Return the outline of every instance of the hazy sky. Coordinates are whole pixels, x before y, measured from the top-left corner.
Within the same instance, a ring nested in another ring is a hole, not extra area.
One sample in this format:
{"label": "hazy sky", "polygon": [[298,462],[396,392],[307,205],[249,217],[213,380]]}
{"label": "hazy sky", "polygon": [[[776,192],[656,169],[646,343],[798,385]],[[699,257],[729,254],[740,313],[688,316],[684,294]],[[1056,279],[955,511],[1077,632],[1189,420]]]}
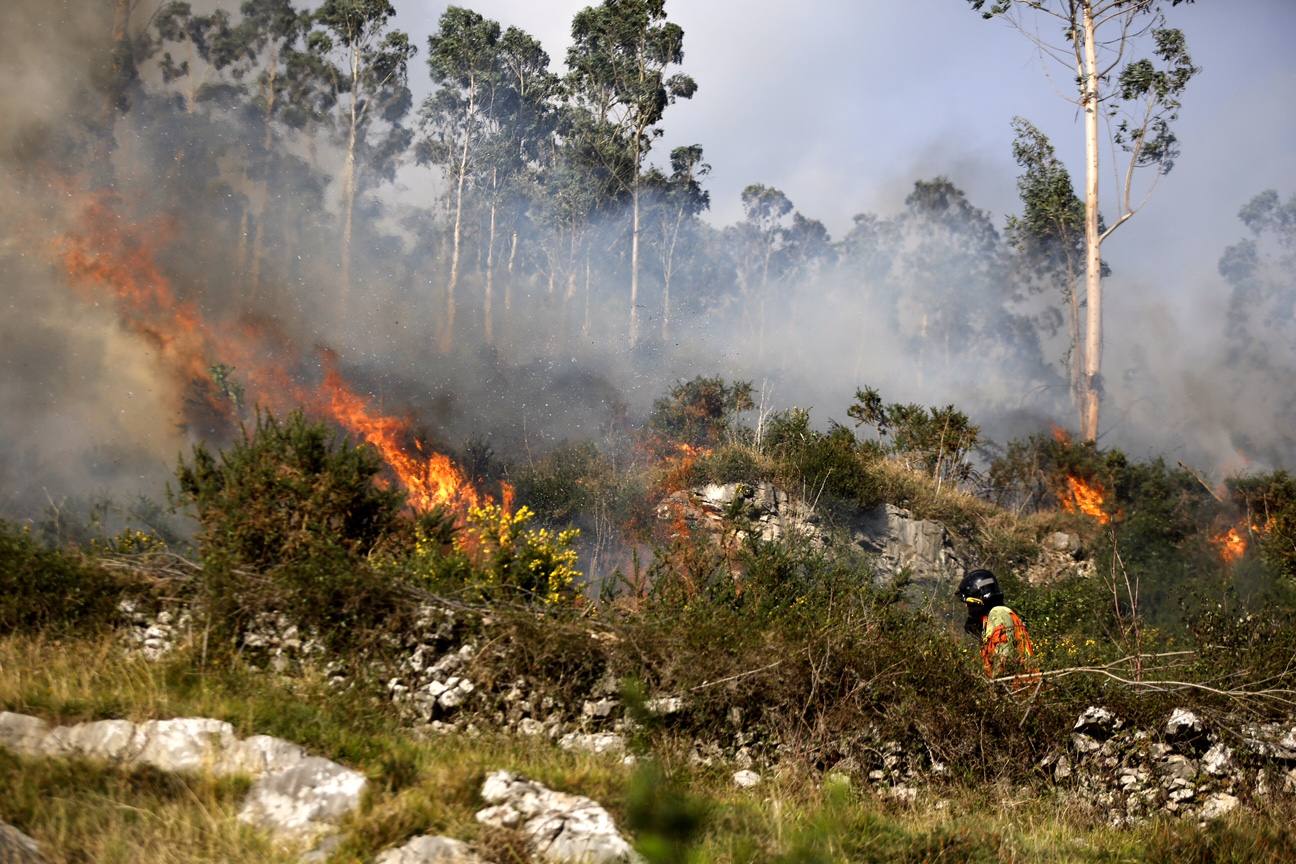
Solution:
{"label": "hazy sky", "polygon": [[[1078,179],[1081,125],[1074,108],[1058,96],[1069,85],[1039,59],[1028,42],[1001,21],[984,21],[962,0],[813,0],[797,3],[738,0],[668,0],[668,16],[685,28],[685,70],[699,81],[698,95],[669,109],[655,159],[679,144],[701,143],[711,164],[712,220],[723,224],[739,217],[738,191],[749,182],[761,182],[781,187],[805,214],[821,219],[838,238],[858,211],[892,212],[899,207],[914,179],[946,173],[998,221],[1016,207],[1015,166],[1010,156],[1011,118],[1022,113],[1050,135]],[[1104,251],[1121,276],[1172,297],[1185,290],[1202,301],[1195,313],[1213,318],[1219,289],[1214,265],[1224,246],[1241,235],[1235,212],[1255,192],[1272,187],[1285,194],[1296,191],[1296,0],[1206,0],[1172,10],[1171,22],[1185,29],[1191,54],[1204,72],[1189,86],[1179,127],[1183,156],[1141,215],[1115,235]],[[465,0],[465,4],[506,25],[516,24],[541,39],[557,65],[566,54],[571,16],[586,3],[579,0]],[[422,51],[445,4],[423,0],[397,0],[399,23],[416,37]],[[427,91],[421,55],[412,78],[418,91]]]}

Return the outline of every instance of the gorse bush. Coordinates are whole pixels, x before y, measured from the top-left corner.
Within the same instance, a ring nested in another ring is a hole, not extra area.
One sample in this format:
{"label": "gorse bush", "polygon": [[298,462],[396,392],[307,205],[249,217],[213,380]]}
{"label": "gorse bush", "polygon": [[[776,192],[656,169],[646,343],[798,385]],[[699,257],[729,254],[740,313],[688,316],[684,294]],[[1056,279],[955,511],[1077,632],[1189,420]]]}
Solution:
{"label": "gorse bush", "polygon": [[915,462],[934,478],[947,481],[967,480],[973,470],[967,458],[979,441],[980,431],[963,412],[951,405],[928,408],[917,404],[884,403],[877,390],[867,387],[856,391],[855,403],[846,412],[857,424],[874,427],[882,438],[888,441],[891,451]]}
{"label": "gorse bush", "polygon": [[308,421],[300,411],[281,422],[269,414],[258,414],[255,428],[218,455],[201,444],[194,446],[191,461],[181,460],[176,473],[178,487],[172,502],[193,512],[200,526],[198,542],[204,558],[219,557],[241,566],[267,568],[325,558],[361,559],[378,549],[387,538],[402,531],[403,494],[374,482],[384,464],[370,446],[353,444],[320,423]]}
{"label": "gorse bush", "polygon": [[195,447],[190,461],[181,460],[176,473],[179,489],[172,495],[174,503],[191,511],[199,523],[197,542],[204,563],[202,579],[213,624],[235,635],[260,612],[285,612],[317,630],[334,645],[350,644],[383,624],[397,604],[396,584],[373,573],[372,559],[402,553],[412,542],[414,522],[402,514],[403,495],[376,482],[383,463],[369,445],[357,445],[297,412],[281,422],[269,414],[259,414],[255,427],[223,452],[214,454],[201,444]]}

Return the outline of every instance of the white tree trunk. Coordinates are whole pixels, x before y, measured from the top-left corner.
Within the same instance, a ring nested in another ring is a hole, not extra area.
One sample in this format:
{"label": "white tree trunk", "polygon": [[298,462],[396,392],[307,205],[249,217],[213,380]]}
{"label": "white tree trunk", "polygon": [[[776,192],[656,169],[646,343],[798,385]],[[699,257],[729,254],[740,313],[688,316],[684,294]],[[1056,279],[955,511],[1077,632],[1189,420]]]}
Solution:
{"label": "white tree trunk", "polygon": [[632,188],[632,224],[630,309],[628,338],[631,345],[637,344],[639,326],[638,313],[639,257],[640,225],[639,190],[639,161],[636,157],[635,172]]}
{"label": "white tree trunk", "polygon": [[1085,120],[1085,223],[1086,245],[1086,325],[1084,359],[1084,403],[1082,437],[1086,442],[1095,442],[1098,436],[1101,388],[1102,316],[1101,246],[1099,227],[1099,116],[1097,55],[1092,2],[1085,0],[1082,4],[1082,31],[1084,42],[1083,108]]}
{"label": "white tree trunk", "polygon": [[[470,130],[466,125],[457,174],[455,205],[453,221],[451,258],[446,297],[446,314],[441,333],[440,348],[443,354],[453,350],[453,345],[456,311],[456,291],[459,274],[461,251],[463,194],[465,185],[469,148],[471,137]],[[468,108],[469,115],[475,109],[471,96]]]}
{"label": "white tree trunk", "polygon": [[359,67],[360,63],[359,52],[353,49],[351,61],[352,91],[350,95],[350,111],[348,131],[348,139],[345,157],[343,184],[343,224],[340,260],[341,295],[344,305],[349,298],[351,277],[351,253],[353,230],[353,213],[356,190],[356,173],[357,169],[356,152],[359,120],[358,107]]}

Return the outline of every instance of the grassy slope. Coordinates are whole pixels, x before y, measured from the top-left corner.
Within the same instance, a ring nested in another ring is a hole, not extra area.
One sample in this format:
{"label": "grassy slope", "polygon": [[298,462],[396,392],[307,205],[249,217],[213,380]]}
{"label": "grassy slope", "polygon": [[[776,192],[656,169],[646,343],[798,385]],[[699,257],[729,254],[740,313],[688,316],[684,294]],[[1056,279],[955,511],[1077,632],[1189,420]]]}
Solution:
{"label": "grassy slope", "polygon": [[[506,766],[560,789],[588,795],[610,807],[621,824],[638,823],[641,837],[670,819],[660,789],[636,787],[635,770],[610,759],[564,753],[547,742],[490,736],[418,739],[400,727],[390,714],[358,695],[330,691],[321,679],[283,680],[237,668],[203,669],[197,657],[181,655],[157,665],[125,656],[111,640],[53,642],[13,635],[0,639],[0,708],[36,714],[60,723],[106,717],[208,716],[229,720],[241,734],[278,734],[368,772],[374,790],[336,861],[369,861],[377,850],[419,832],[443,833],[475,841],[500,861],[516,860],[516,838],[488,833],[473,820],[480,780],[487,770]],[[692,768],[669,753],[662,759],[684,797],[707,813],[692,852],[663,859],[717,862],[762,861],[1284,861],[1296,855],[1288,812],[1243,816],[1204,832],[1191,825],[1153,824],[1131,832],[1093,826],[1059,800],[1021,788],[926,791],[914,807],[840,787],[825,789],[806,776],[775,776],[752,792],[730,788],[727,770]],[[282,859],[234,820],[243,785],[56,761],[30,762],[0,753],[0,819],[19,826],[43,844],[53,862],[276,862]]]}

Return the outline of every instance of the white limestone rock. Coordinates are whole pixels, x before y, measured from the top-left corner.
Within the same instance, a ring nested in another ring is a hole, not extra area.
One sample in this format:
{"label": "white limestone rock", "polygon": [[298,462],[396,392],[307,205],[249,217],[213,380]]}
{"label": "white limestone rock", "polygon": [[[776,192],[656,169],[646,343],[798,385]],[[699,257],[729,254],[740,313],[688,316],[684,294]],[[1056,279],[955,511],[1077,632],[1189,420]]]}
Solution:
{"label": "white limestone rock", "polygon": [[10,825],[0,822],[0,863],[5,864],[42,864],[45,860],[40,851],[39,845],[32,838]]}
{"label": "white limestone rock", "polygon": [[233,727],[226,722],[208,718],[177,718],[169,720],[149,721],[137,725],[138,754],[133,761],[171,772],[217,770],[236,743]]}
{"label": "white limestone rock", "polygon": [[322,757],[306,757],[287,769],[264,775],[251,788],[238,815],[240,821],[263,829],[280,839],[301,842],[310,842],[331,831],[341,820],[358,807],[367,784],[364,775]]}
{"label": "white limestone rock", "polygon": [[383,851],[375,860],[375,864],[485,864],[484,860],[479,856],[464,842],[446,837],[422,835],[413,838],[403,845]]}
{"label": "white limestone rock", "polygon": [[136,724],[126,720],[103,720],[53,728],[43,742],[41,749],[46,756],[81,756],[119,763],[131,762],[137,758],[142,744]]}
{"label": "white limestone rock", "polygon": [[610,814],[590,798],[553,791],[542,785],[505,771],[497,771],[487,776],[482,788],[482,797],[489,806],[476,814],[477,820],[483,824],[519,830],[528,837],[538,858],[556,864],[628,864],[641,861],[628,842],[620,835]]}
{"label": "white limestone rock", "polygon": [[572,751],[580,751],[598,754],[604,754],[623,755],[626,750],[626,743],[623,737],[614,733],[587,733],[571,732],[561,737],[558,743],[561,749]]}

